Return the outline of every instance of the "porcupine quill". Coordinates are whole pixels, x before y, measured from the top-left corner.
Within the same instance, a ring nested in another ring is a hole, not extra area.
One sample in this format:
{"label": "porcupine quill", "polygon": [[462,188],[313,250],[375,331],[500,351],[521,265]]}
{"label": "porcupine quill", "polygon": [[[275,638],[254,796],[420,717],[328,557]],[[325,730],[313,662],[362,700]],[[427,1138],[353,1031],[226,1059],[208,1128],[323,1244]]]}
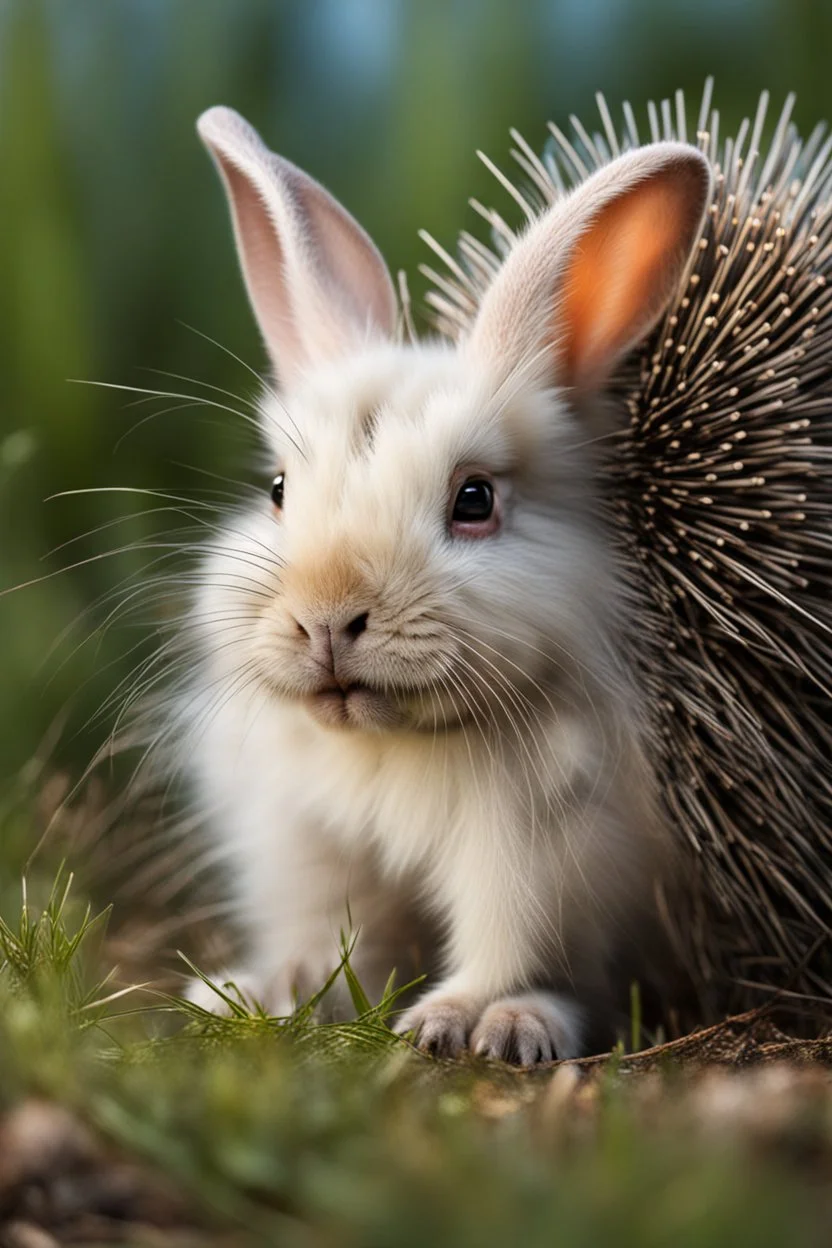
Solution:
{"label": "porcupine quill", "polygon": [[[803,141],[791,121],[794,97],[789,95],[766,150],[761,147],[769,98],[763,92],[753,122],[744,120],[735,137],[720,138],[710,79],[705,86],[695,136],[689,138],[683,94],[648,106],[649,140],[695,142],[714,166],[714,198],[676,296],[662,323],[622,370],[615,387],[630,415],[604,470],[605,501],[637,608],[629,649],[651,713],[652,749],[667,816],[692,864],[689,908],[677,922],[675,939],[710,1014],[760,1003],[777,990],[832,1005],[832,561],[832,140],[821,124]],[[622,151],[642,143],[629,103],[619,134],[603,96],[598,97],[601,128],[592,134],[573,116],[571,141],[554,123],[542,158],[513,130],[513,156],[525,179],[520,187],[482,156],[527,222]],[[422,266],[433,287],[426,297],[440,331],[454,340],[462,336],[517,233],[498,212],[470,201],[492,230],[490,246],[463,232],[455,258],[423,234],[446,271]]]}

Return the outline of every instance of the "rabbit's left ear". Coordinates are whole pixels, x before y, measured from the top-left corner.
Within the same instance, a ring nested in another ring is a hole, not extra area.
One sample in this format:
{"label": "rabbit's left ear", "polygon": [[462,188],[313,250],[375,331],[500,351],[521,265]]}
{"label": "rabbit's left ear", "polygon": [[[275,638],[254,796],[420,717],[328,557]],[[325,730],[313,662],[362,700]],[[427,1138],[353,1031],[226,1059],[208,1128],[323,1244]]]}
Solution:
{"label": "rabbit's left ear", "polygon": [[481,367],[496,371],[498,379],[526,367],[537,380],[586,391],[602,386],[624,354],[646,336],[666,308],[678,286],[710,196],[711,176],[707,161],[696,149],[681,144],[657,143],[623,155],[600,170],[541,217],[515,245],[485,295],[467,347]]}
{"label": "rabbit's left ear", "polygon": [[216,106],[199,117],[198,131],[222,175],[231,210],[238,253],[252,308],[281,382],[290,382],[307,368],[372,339],[390,337],[395,331],[398,305],[387,269],[373,242],[343,207],[319,184],[288,161],[268,150],[252,127],[233,110]]}

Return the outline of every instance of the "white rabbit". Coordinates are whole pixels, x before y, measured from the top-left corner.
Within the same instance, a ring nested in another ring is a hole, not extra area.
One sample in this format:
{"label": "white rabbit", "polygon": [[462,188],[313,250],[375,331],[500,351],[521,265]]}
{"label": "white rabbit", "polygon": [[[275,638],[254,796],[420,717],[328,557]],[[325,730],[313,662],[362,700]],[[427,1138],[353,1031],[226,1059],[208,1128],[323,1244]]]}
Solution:
{"label": "white rabbit", "polygon": [[631,687],[619,643],[626,606],[594,489],[594,425],[604,384],[623,355],[655,325],[677,286],[710,193],[709,166],[691,147],[663,142],[624,154],[561,200],[521,235],[488,290],[472,332],[460,346],[399,341],[395,292],[381,257],[365,233],[318,183],[267,149],[246,122],[225,107],[204,113],[198,128],[225,181],[245,284],[278,380],[262,399],[262,427],[273,467],[272,499],[228,517],[226,530],[206,551],[190,624],[198,649],[167,729],[230,870],[236,911],[247,929],[250,958],[234,980],[275,1013],[291,1009],[293,994],[313,991],[337,963],[339,932],[357,927],[356,970],[373,992],[420,947],[439,977],[399,1023],[426,1050],[452,1055],[466,1048],[525,1064],[579,1053],[587,1044],[589,1019],[608,1009],[610,964],[649,908],[655,881],[671,859],[643,749],[639,690]]}

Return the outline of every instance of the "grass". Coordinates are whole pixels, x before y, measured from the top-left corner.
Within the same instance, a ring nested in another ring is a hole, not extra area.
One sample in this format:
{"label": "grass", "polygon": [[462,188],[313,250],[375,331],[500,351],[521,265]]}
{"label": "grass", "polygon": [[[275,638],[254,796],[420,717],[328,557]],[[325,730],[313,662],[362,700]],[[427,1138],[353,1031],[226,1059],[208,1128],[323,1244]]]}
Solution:
{"label": "grass", "polygon": [[[345,942],[342,966],[359,1017],[351,1024],[315,1024],[312,1001],[283,1021],[250,1010],[227,988],[228,1017],[217,1017],[177,998],[143,989],[123,991],[107,973],[107,912],[92,909],[64,869],[33,873],[23,890],[7,876],[0,922],[0,1243],[41,1242],[2,1238],[33,1218],[47,1225],[55,1243],[271,1244],[302,1248],[453,1244],[457,1248],[563,1245],[569,1248],[735,1245],[807,1247],[826,1243],[832,1199],[827,1183],[832,1162],[832,1096],[825,1072],[775,1067],[744,1074],[697,1073],[670,1062],[664,1070],[637,1075],[623,1052],[582,1075],[574,1065],[526,1074],[477,1063],[444,1064],[417,1055],[386,1026],[397,999],[392,984],[380,1005],[372,1006],[353,975]],[[82,1167],[68,1145],[39,1151],[34,1177],[5,1181],[21,1105],[60,1106],[92,1141]],[[7,820],[4,855],[11,862],[24,841],[21,809]],[[46,1154],[58,1158],[51,1173],[43,1167]]]}

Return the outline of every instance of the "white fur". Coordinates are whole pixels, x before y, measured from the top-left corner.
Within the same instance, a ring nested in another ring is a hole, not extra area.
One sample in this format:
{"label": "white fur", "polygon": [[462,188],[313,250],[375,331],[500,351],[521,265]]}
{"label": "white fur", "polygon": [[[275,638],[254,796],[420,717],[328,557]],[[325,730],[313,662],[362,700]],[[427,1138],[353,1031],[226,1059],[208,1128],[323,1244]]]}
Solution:
{"label": "white fur", "polygon": [[[498,275],[470,340],[459,351],[439,343],[401,346],[392,340],[386,271],[371,242],[322,189],[263,148],[253,131],[227,110],[211,110],[200,127],[229,188],[247,285],[282,386],[263,400],[263,428],[274,469],[285,472],[285,506],[278,517],[267,500],[233,516],[206,553],[188,635],[197,637],[196,658],[168,729],[223,855],[250,947],[244,990],[278,1013],[291,1008],[293,993],[313,991],[337,962],[340,931],[358,926],[357,970],[378,993],[392,968],[439,960],[440,980],[401,1022],[425,1046],[452,1053],[470,1042],[485,1053],[527,1062],[581,1051],[583,1007],[605,996],[608,961],[648,895],[665,850],[641,743],[641,710],[617,647],[624,604],[596,512],[592,455],[582,418],[559,385],[560,350],[569,327],[558,320],[559,300],[585,236],[620,193],[700,158],[690,150],[663,144],[617,163],[532,227]],[[503,509],[500,533],[474,541],[448,532],[453,491],[467,472],[491,475]],[[309,638],[328,628],[339,680],[370,687],[339,705],[340,723],[315,710],[323,669]],[[592,368],[606,375],[635,332],[628,323]],[[663,290],[685,260],[686,240],[681,234],[654,285]],[[637,321],[642,334],[667,302],[661,293]],[[343,626],[367,612],[367,630],[349,641]]]}

